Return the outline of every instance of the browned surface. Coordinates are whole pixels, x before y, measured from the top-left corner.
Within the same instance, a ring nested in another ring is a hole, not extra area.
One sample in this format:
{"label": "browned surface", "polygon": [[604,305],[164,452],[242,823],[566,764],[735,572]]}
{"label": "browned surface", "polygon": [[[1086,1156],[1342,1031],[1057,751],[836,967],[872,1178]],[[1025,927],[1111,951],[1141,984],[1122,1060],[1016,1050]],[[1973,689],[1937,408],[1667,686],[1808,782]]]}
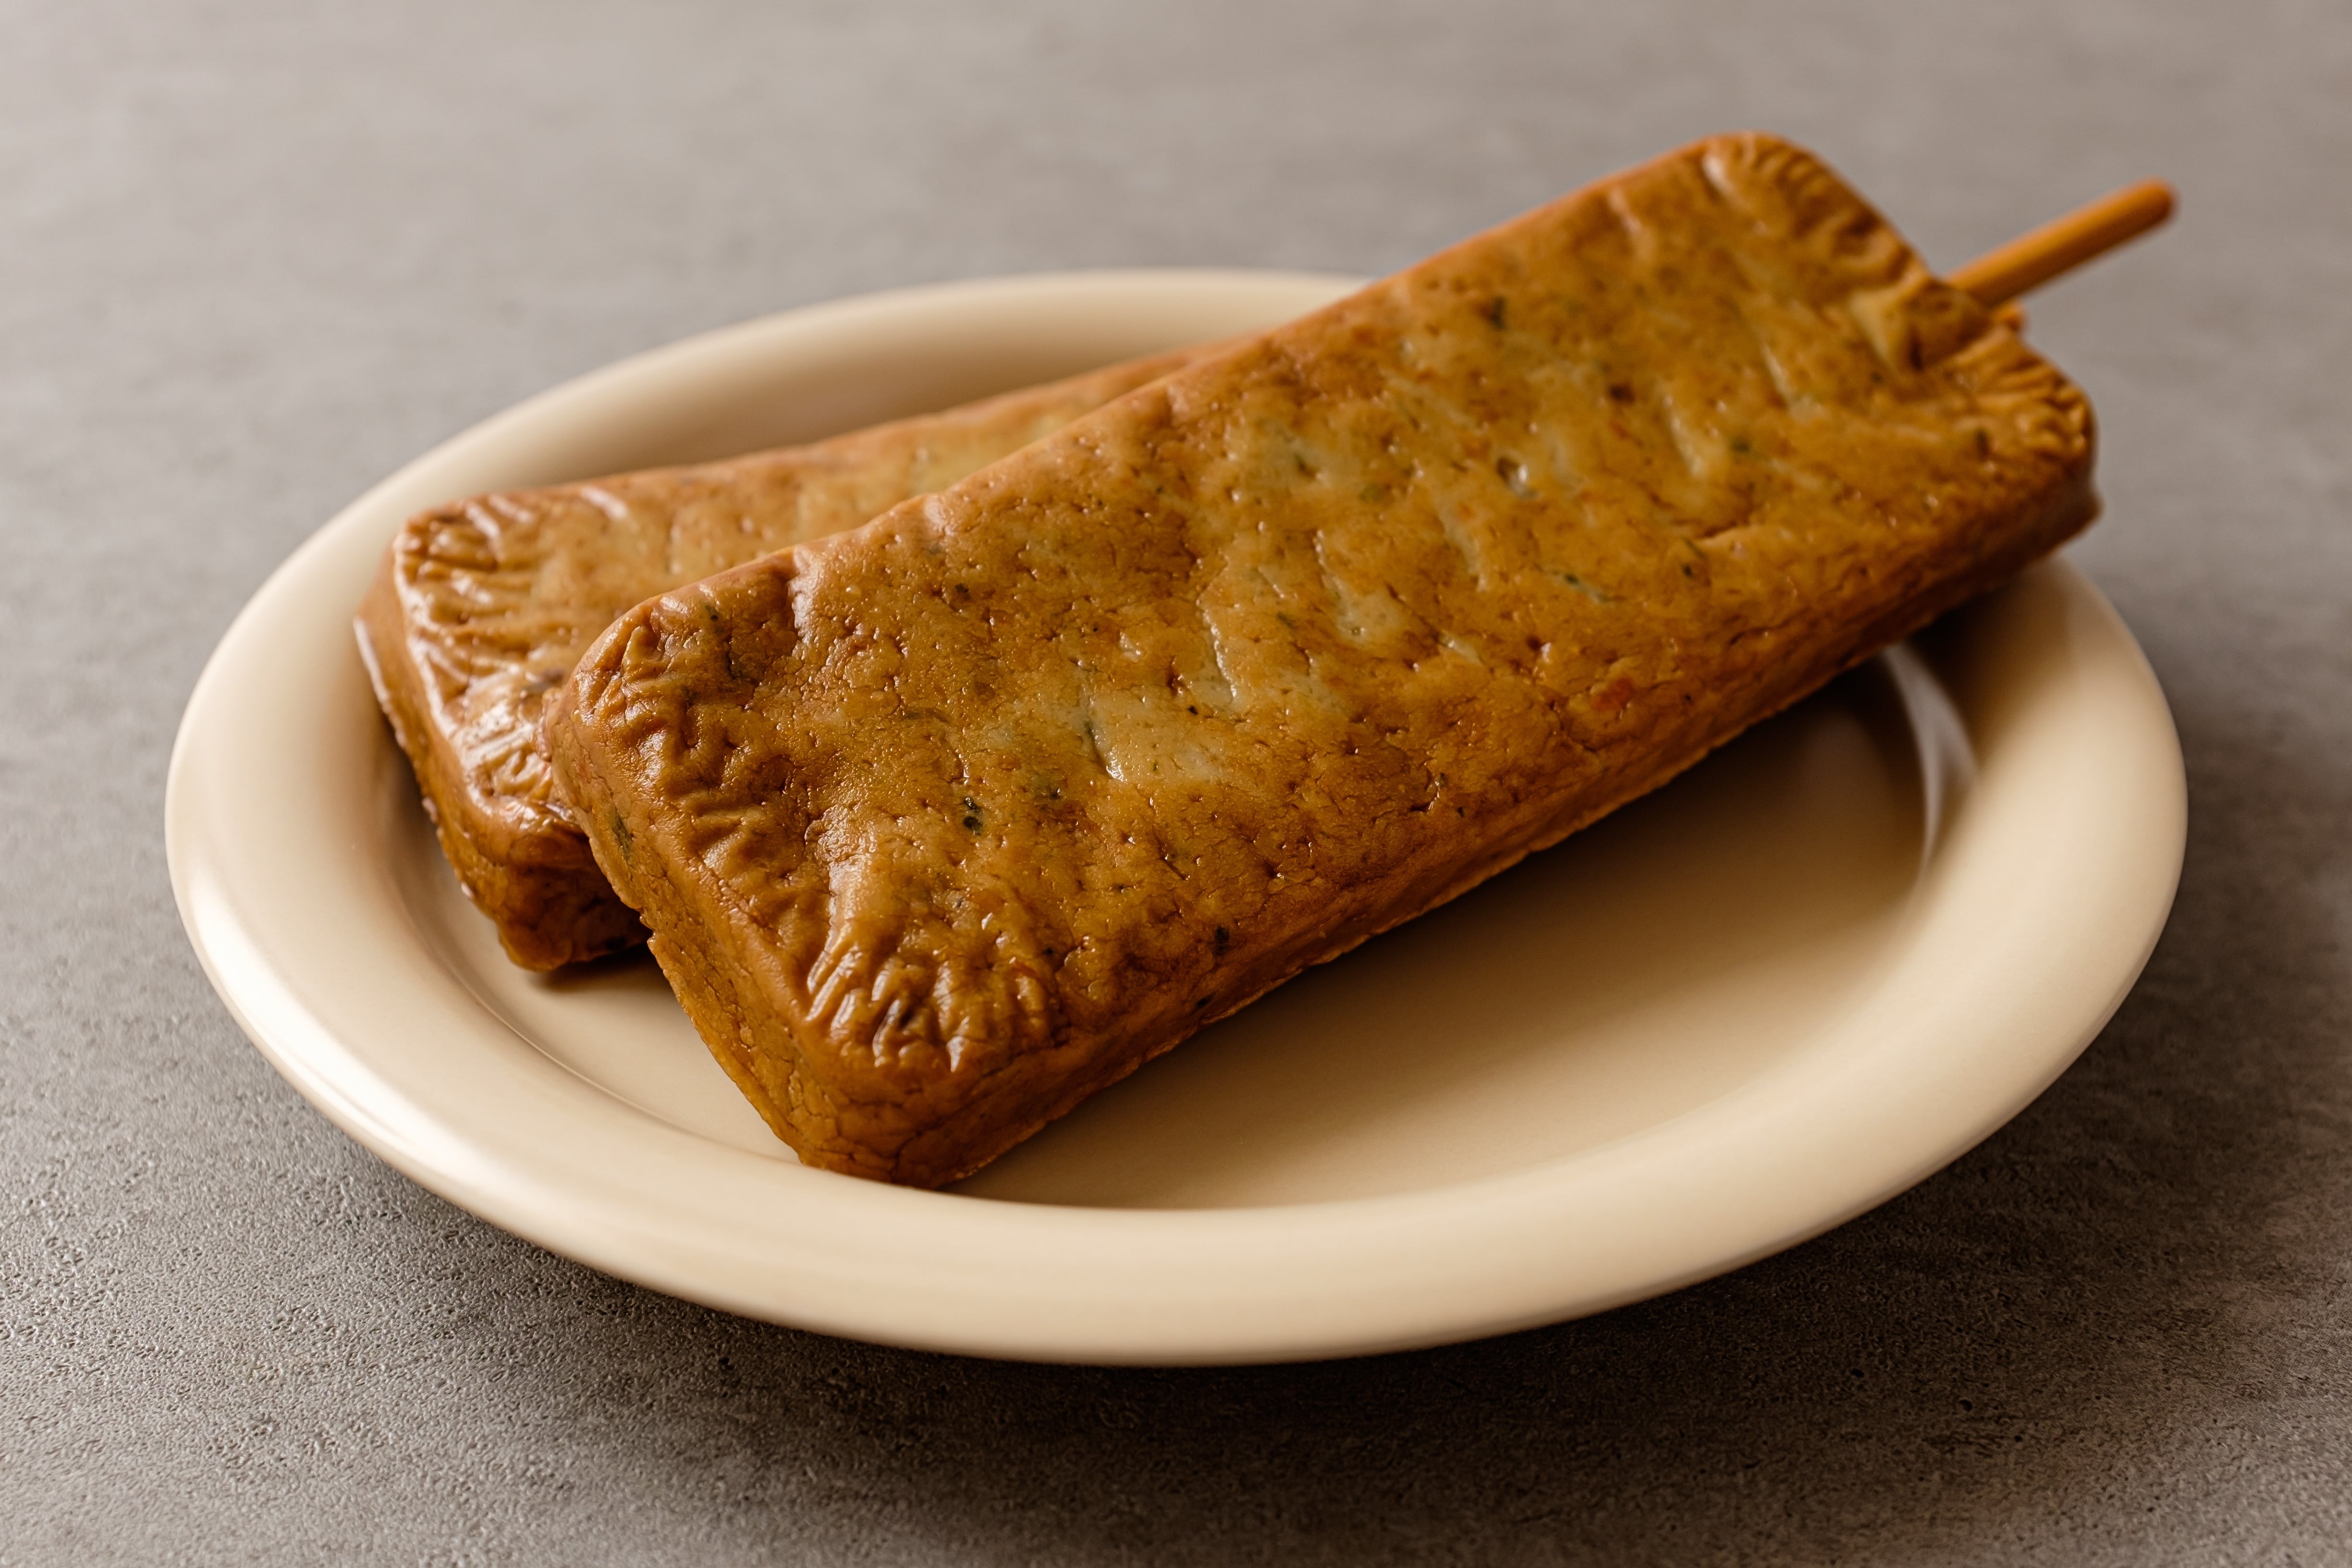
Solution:
{"label": "browned surface", "polygon": [[1542,208],[1307,319],[1139,392],[929,500],[636,607],[595,645],[549,718],[560,768],[614,885],[654,925],[654,949],[708,1043],[777,1131],[814,1164],[927,1185],[960,1177],[1158,1052],[1286,978],[1455,894],[1684,769],[1711,748],[2068,537],[2093,516],[2091,413],[2080,393],[1973,301],[1946,286],[1832,174],[1785,142],[1745,136],[1702,143]]}
{"label": "browned surface", "polygon": [[358,618],[357,630],[381,702],[413,763],[444,848],[468,894],[496,922],[509,956],[524,967],[545,970],[643,941],[639,919],[614,897],[558,798],[539,729],[544,698],[599,632],[636,602],[757,555],[858,524],[902,500],[943,487],[1192,357],[1180,352],[817,443],[722,462],[475,498],[416,516],[396,535]]}

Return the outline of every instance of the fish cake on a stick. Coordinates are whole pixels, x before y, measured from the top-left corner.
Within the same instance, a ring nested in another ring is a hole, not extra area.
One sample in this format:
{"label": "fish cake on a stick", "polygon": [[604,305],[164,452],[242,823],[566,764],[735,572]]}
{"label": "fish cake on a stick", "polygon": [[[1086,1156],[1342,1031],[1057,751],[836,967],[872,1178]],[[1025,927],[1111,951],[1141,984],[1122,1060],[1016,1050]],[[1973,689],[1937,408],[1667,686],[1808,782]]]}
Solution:
{"label": "fish cake on a stick", "polygon": [[604,627],[642,599],[766,552],[856,525],[909,497],[939,489],[1197,356],[1183,350],[812,444],[725,461],[478,497],[414,517],[394,538],[357,618],[356,633],[379,700],[412,763],[445,851],[470,899],[494,921],[509,958],[526,969],[548,970],[643,942],[643,922],[614,896],[555,792],[540,725],[546,696]]}
{"label": "fish cake on a stick", "polygon": [[710,1049],[779,1134],[814,1165],[926,1186],[958,1179],[1161,1051],[1286,979],[1448,899],[1675,775],[1756,721],[2055,547],[2094,517],[2092,413],[2079,391],[1974,300],[1938,280],[1876,213],[1809,154],[1769,136],[1707,140],[1538,209],[1306,318],[1135,393],[930,499],[636,606],[598,639],[549,716],[556,763],[603,868],[653,928],[653,949]]}

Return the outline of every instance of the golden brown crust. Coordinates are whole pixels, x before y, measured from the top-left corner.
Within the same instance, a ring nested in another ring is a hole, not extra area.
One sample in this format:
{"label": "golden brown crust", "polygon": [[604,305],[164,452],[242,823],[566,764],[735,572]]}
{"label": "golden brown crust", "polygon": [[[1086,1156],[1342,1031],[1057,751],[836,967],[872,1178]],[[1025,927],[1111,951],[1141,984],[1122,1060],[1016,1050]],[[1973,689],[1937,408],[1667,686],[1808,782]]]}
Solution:
{"label": "golden brown crust", "polygon": [[644,598],[766,552],[856,525],[908,497],[933,491],[1198,355],[1182,350],[822,442],[722,462],[475,498],[412,518],[394,539],[361,607],[355,628],[380,700],[413,764],[445,851],[470,897],[494,920],[511,959],[541,971],[634,944],[646,937],[637,915],[614,897],[558,795],[540,731],[546,694],[612,619]]}
{"label": "golden brown crust", "polygon": [[2093,517],[2091,411],[2076,389],[1971,300],[1933,279],[1906,244],[1823,166],[1789,144],[1757,135],[1713,139],[1538,210],[1319,312],[1131,395],[934,497],[899,506],[866,527],[718,575],[633,609],[588,652],[548,721],[558,765],[614,884],[656,929],[656,951],[704,1037],[779,1133],[813,1164],[925,1185],[956,1179],[1208,1022],[1658,785],[1744,728],[2058,544]]}

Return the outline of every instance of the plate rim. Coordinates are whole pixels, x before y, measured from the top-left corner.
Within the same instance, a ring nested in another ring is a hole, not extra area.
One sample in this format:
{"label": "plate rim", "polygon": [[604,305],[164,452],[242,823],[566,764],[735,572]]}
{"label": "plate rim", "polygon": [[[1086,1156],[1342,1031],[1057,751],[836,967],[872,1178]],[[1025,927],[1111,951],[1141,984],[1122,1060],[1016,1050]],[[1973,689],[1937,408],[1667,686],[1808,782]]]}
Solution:
{"label": "plate rim", "polygon": [[[878,1186],[718,1146],[619,1101],[518,1040],[519,1050],[576,1085],[570,1099],[498,1050],[484,1053],[481,1081],[504,1092],[532,1137],[504,1141],[352,1041],[346,992],[373,983],[312,955],[289,963],[284,871],[271,883],[248,858],[271,853],[222,826],[239,778],[269,799],[268,749],[236,744],[275,627],[319,613],[314,581],[344,573],[373,530],[369,557],[438,476],[509,453],[518,467],[639,403],[760,360],[961,321],[1153,308],[1154,303],[1329,297],[1355,281],[1325,275],[1239,269],[1156,268],[1032,274],[862,295],[769,315],[618,361],[528,398],[437,444],[336,513],[277,567],[230,624],[193,689],[173,749],[165,801],[167,861],[183,921],[215,992],[275,1068],[344,1131],[427,1189],[538,1245],[639,1284],[748,1316],[879,1342],[1025,1360],[1181,1364],[1312,1359],[1444,1343],[1582,1315],[1684,1286],[1798,1244],[1908,1188],[2003,1125],[2069,1067],[2119,1006],[2162,933],[2186,843],[2186,780],[2176,732],[2153,672],[2115,611],[2071,562],[2046,562],[1991,600],[2033,602],[2057,623],[2070,678],[2095,682],[2104,713],[2082,710],[2112,755],[2111,875],[2080,893],[2098,903],[2099,931],[2035,931],[2044,963],[2009,953],[2032,983],[1994,1001],[1976,1031],[2009,1030],[1996,1080],[1924,1107],[1870,1047],[1774,1069],[1759,1079],[1790,1106],[1872,1092],[1935,1131],[1907,1139],[1874,1135],[1810,1163],[1780,1148],[1770,1201],[1724,1202],[1725,1148],[1752,1153],[1755,1083],[1627,1139],[1528,1170],[1417,1192],[1250,1209],[1160,1210],[1064,1208]],[[688,1215],[630,1200],[627,1179],[683,1170],[724,1183],[719,1198]],[[1526,1245],[1580,1224],[1580,1268]],[[624,1140],[627,1158],[583,1158],[597,1135]],[[2047,961],[2053,940],[2075,961],[2073,984]],[[326,676],[278,674],[289,690],[323,690]],[[535,1143],[562,1125],[569,1151]],[[418,1010],[457,1004],[420,994]]]}

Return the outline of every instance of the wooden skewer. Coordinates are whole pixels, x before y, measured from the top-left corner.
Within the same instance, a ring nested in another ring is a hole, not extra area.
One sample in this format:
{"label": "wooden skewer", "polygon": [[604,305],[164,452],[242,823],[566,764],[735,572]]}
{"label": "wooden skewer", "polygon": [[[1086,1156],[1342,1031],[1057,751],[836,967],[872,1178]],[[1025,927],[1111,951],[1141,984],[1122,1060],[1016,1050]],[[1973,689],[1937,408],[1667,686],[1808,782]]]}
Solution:
{"label": "wooden skewer", "polygon": [[2164,223],[2175,208],[2172,188],[2160,180],[2147,180],[2119,189],[2014,239],[1952,272],[1948,280],[1988,306],[1998,306]]}

